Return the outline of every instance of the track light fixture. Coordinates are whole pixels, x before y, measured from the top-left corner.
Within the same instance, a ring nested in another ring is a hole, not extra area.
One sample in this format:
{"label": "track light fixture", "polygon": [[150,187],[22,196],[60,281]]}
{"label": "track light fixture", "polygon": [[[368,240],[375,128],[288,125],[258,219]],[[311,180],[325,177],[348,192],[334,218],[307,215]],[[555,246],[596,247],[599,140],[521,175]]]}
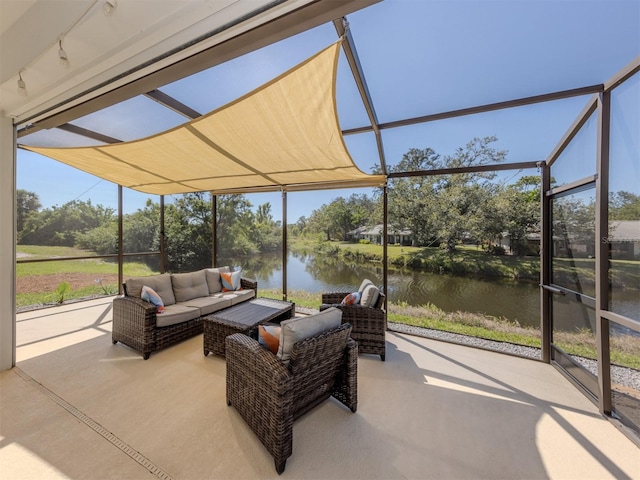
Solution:
{"label": "track light fixture", "polygon": [[108,16],[112,14],[112,13],[115,9],[117,5],[117,0],[107,0],[103,5],[103,12],[105,16]]}
{"label": "track light fixture", "polygon": [[62,44],[62,38],[60,38],[59,41],[59,49],[58,53],[59,57],[60,65],[65,68],[69,68],[70,64],[66,51],[63,49]]}
{"label": "track light fixture", "polygon": [[24,80],[22,78],[22,74],[23,70],[19,70],[19,78],[17,83],[18,85],[17,91],[20,96],[26,97],[28,94]]}
{"label": "track light fixture", "polygon": [[[68,33],[80,22],[88,15],[96,12],[95,7],[102,2],[102,10],[105,16],[109,16],[113,14],[114,10],[117,8],[118,0],[93,0],[81,16],[74,21],[74,23],[58,36],[58,56],[60,65],[66,69],[70,68],[71,64],[67,53],[63,46],[63,41]],[[28,97],[27,87],[22,75],[26,70],[31,67],[31,62],[18,71],[17,92],[21,97]],[[52,46],[51,43],[47,49],[50,53],[50,48],[55,48],[55,42]]]}

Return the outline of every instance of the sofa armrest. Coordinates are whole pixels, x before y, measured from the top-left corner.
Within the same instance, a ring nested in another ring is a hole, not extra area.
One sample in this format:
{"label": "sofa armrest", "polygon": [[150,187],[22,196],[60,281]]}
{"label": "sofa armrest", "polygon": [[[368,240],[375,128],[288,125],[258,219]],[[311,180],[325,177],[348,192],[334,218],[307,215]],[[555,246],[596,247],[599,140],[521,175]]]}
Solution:
{"label": "sofa armrest", "polygon": [[357,409],[357,375],[358,353],[358,346],[357,342],[350,338],[346,344],[344,360],[332,392],[332,396],[349,408],[355,413]]}
{"label": "sofa armrest", "polygon": [[337,304],[341,303],[344,298],[352,292],[330,292],[322,294],[322,304]]}
{"label": "sofa armrest", "polygon": [[144,358],[148,359],[151,352],[156,349],[156,307],[150,303],[135,297],[124,296],[122,297],[116,297],[113,301],[112,339],[113,343],[121,342],[142,353]]}
{"label": "sofa armrest", "polygon": [[227,395],[229,395],[229,384],[230,376],[239,379],[243,378],[263,384],[259,388],[266,388],[277,391],[280,396],[288,391],[287,384],[291,381],[292,376],[287,367],[271,352],[259,344],[257,340],[240,333],[228,336],[225,340],[225,353],[227,368]]}
{"label": "sofa armrest", "polygon": [[357,304],[353,305],[335,304],[324,304],[320,306],[320,311],[333,307],[342,311],[342,323],[350,323],[354,329],[354,332],[367,332],[371,333],[375,332],[384,334],[386,327],[386,321],[385,311],[379,308],[365,306]]}
{"label": "sofa armrest", "polygon": [[124,323],[132,325],[137,325],[141,327],[155,327],[156,323],[156,316],[157,308],[149,302],[136,297],[125,296],[117,297],[113,300],[113,322]]}
{"label": "sofa armrest", "polygon": [[241,288],[246,289],[253,289],[255,292],[255,297],[259,296],[258,295],[258,283],[257,281],[245,278],[241,278]]}

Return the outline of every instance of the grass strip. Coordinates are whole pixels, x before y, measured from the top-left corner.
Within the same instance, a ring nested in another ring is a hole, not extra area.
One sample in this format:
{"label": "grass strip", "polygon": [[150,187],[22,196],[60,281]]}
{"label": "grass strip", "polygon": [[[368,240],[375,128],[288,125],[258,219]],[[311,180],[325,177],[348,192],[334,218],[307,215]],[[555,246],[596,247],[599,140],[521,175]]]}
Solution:
{"label": "grass strip", "polygon": [[[411,306],[404,303],[389,303],[388,320],[393,322],[485,339],[537,348],[541,348],[541,334],[539,329],[521,326],[508,320],[467,312],[444,312],[431,304],[420,306]],[[611,348],[610,357],[613,364],[640,370],[640,337],[624,336],[611,336]],[[557,332],[556,344],[569,354],[597,360],[597,350],[593,333],[584,331],[575,332]],[[296,290],[288,292],[288,300],[294,302],[299,306],[309,308],[318,308],[321,302],[321,294]],[[281,298],[281,290],[259,290],[259,295],[274,298]]]}
{"label": "grass strip", "polygon": [[[522,327],[511,321],[465,312],[443,312],[432,305],[414,306],[390,302],[388,317],[390,321],[486,339],[540,348],[540,333],[538,329]],[[462,247],[456,252],[449,253],[436,248],[425,248],[389,246],[389,259],[392,264],[413,268],[417,266],[455,271],[463,266],[469,272],[493,272],[496,276],[527,277],[537,271],[537,258],[529,258],[525,261],[503,256],[490,256],[475,247]],[[117,283],[99,283],[100,275],[117,274],[117,264],[99,259],[79,260],[17,264],[17,277],[82,273],[96,276],[95,284],[70,290],[64,295],[65,300],[78,299],[101,295],[109,295],[117,292]],[[611,361],[618,365],[640,369],[640,338],[628,336],[611,337]],[[569,354],[596,359],[597,353],[593,336],[590,332],[562,333],[558,334],[555,343]],[[344,250],[343,254],[377,262],[382,260],[382,247],[377,245],[357,244],[340,244],[333,242],[321,248],[338,251]],[[65,257],[87,255],[92,253],[67,247],[49,247],[20,245],[16,251],[34,258]],[[21,293],[16,296],[17,307],[21,308],[33,305],[54,304],[57,299],[54,285],[50,292],[30,293]],[[288,293],[288,299],[305,308],[318,308],[321,302],[321,294],[291,289]],[[124,266],[124,276],[143,276],[157,273],[141,262],[126,262]],[[281,289],[259,289],[259,295],[274,298],[282,298]],[[627,268],[634,269],[636,264],[631,261]],[[429,267],[430,260],[436,263]]]}
{"label": "grass strip", "polygon": [[[107,296],[117,294],[117,284],[111,284],[102,286],[98,285],[94,286],[88,286],[76,289],[69,290],[64,296],[64,301],[73,300],[86,299],[101,296]],[[43,293],[24,293],[16,295],[16,307],[21,308],[33,306],[49,306],[58,304],[58,295],[54,292],[47,292]]]}

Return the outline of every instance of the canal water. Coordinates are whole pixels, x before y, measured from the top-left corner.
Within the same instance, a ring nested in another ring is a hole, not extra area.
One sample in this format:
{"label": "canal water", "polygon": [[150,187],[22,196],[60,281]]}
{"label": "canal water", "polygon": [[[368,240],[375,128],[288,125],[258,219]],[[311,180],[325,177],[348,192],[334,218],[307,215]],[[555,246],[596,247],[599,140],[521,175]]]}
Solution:
{"label": "canal water", "polygon": [[[482,314],[517,322],[523,326],[540,327],[540,290],[537,282],[511,280],[496,278],[475,278],[467,276],[455,276],[390,268],[388,274],[388,299],[395,303],[404,302],[409,305],[416,306],[431,304],[446,312],[462,311]],[[351,262],[312,252],[305,253],[289,252],[287,262],[288,290],[302,290],[318,294],[320,304],[320,293],[335,291],[355,291],[365,277],[380,285],[384,282],[382,265]],[[282,289],[282,258],[280,253],[274,253],[245,258],[219,259],[218,264],[241,266],[246,276],[257,280],[259,289]],[[569,331],[586,328],[595,332],[594,310],[577,314],[576,306],[555,302],[555,316],[556,328]],[[623,290],[618,291],[612,310],[632,318],[640,319],[638,308],[638,290]],[[615,324],[613,329],[625,333],[632,333]]]}
{"label": "canal water", "polygon": [[[390,268],[388,276],[388,295],[391,302],[405,302],[409,305],[417,306],[432,304],[446,312],[464,311],[505,318],[527,326],[540,327],[540,291],[537,283],[494,279],[483,279],[445,275]],[[355,291],[365,277],[379,285],[383,284],[383,272],[382,265],[347,263],[343,260],[311,253],[305,254],[290,252],[287,261],[287,281],[289,290],[301,290],[318,293],[336,291]],[[258,257],[239,259],[219,259],[219,265],[228,264],[241,266],[247,277],[257,279],[259,289],[280,289],[282,285],[281,254],[262,254]]]}

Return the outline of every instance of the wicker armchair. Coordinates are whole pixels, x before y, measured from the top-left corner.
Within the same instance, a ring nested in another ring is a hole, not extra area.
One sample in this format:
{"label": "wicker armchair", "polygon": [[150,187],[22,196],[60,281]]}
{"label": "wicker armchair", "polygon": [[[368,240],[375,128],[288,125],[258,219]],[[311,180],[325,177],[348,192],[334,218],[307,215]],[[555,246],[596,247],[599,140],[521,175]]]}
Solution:
{"label": "wicker armchair", "polygon": [[288,366],[283,363],[270,351],[262,347],[255,339],[240,333],[226,337],[226,392],[227,404],[235,407],[269,452],[274,458],[276,471],[280,474],[284,471],[287,458],[292,454],[292,429],[294,420],[333,395],[353,412],[357,410],[357,343],[350,338],[351,325],[343,324],[334,329],[300,341],[294,344]]}
{"label": "wicker armchair", "polygon": [[386,313],[383,309],[385,301],[385,295],[380,291],[377,301],[373,307],[367,307],[359,304],[349,305],[341,304],[342,300],[351,292],[333,292],[322,294],[322,304],[319,309],[322,311],[330,307],[334,307],[339,309],[343,312],[342,322],[352,324],[352,331],[351,336],[358,344],[359,353],[365,353],[369,354],[380,355],[381,360],[385,362],[386,348],[386,341],[385,337],[386,327]]}

